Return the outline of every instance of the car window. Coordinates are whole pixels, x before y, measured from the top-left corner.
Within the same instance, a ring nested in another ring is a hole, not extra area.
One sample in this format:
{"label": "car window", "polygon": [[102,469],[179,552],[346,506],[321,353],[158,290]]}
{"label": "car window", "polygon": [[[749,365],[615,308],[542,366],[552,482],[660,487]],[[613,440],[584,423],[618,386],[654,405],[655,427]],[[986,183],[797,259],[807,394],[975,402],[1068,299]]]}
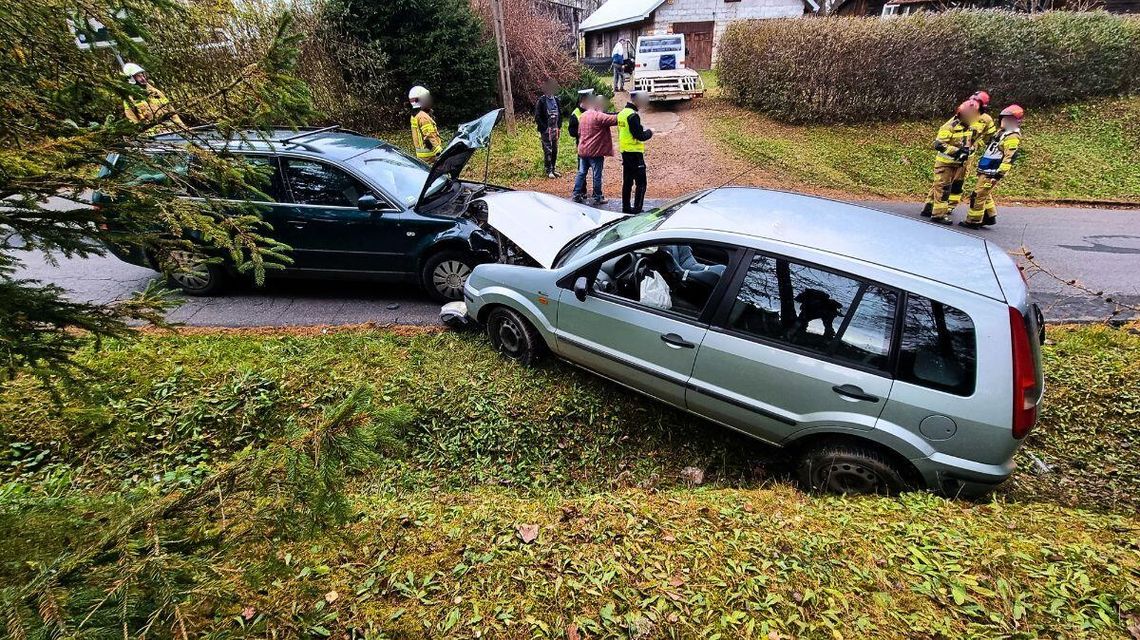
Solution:
{"label": "car window", "polygon": [[748,335],[790,345],[826,356],[878,369],[885,369],[888,365],[898,294],[893,290],[846,275],[765,255],[756,255],[752,259],[727,320],[728,329]]}
{"label": "car window", "polygon": [[286,159],[286,173],[294,202],[298,204],[340,207],[356,207],[359,198],[368,192],[359,181],[340,169],[315,161],[292,159]]}
{"label": "car window", "polygon": [[966,313],[951,306],[920,296],[908,294],[899,354],[897,379],[959,395],[972,395],[975,386],[976,370],[976,337],[974,324]]}
{"label": "car window", "polygon": [[701,192],[676,199],[647,212],[618,219],[612,223],[604,225],[569,242],[559,253],[559,265],[579,256],[583,256],[602,249],[615,243],[657,229],[675,212],[706,192]]}
{"label": "car window", "polygon": [[214,196],[226,199],[257,202],[279,202],[288,201],[283,196],[284,189],[274,163],[269,157],[252,155],[239,155],[238,159],[246,162],[253,170],[249,175],[246,185],[223,185]]}
{"label": "car window", "polygon": [[712,293],[727,267],[730,257],[729,251],[720,247],[697,244],[674,244],[670,243],[643,247],[607,258],[598,265],[593,280],[593,291],[623,298],[649,308],[671,312],[692,318],[698,317],[708,302]]}

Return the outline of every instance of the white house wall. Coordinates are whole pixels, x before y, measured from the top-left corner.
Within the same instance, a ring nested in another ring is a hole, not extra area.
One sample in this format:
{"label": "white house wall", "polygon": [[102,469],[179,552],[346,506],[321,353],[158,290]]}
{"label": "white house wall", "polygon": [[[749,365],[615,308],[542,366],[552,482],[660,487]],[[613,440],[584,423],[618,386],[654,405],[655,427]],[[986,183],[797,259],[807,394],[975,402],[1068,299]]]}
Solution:
{"label": "white house wall", "polygon": [[725,2],[725,0],[666,0],[653,14],[654,23],[653,27],[654,33],[667,33],[673,22],[695,22],[714,21],[713,46],[713,58],[715,62],[720,39],[729,24],[734,20],[802,17],[804,13],[804,0],[741,0],[737,2]]}

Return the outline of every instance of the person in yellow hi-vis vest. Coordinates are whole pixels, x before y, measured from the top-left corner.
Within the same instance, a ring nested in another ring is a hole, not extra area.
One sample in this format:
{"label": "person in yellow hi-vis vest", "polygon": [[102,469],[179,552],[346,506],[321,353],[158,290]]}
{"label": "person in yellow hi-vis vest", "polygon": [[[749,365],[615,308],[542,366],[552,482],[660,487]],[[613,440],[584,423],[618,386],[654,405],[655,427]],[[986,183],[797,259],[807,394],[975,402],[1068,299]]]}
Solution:
{"label": "person in yellow hi-vis vest", "polygon": [[424,86],[415,86],[409,92],[408,98],[414,112],[410,120],[413,141],[417,158],[429,164],[433,164],[443,150],[443,144],[435,121],[431,114],[432,100],[430,92]]}
{"label": "person in yellow hi-vis vest", "polygon": [[965,165],[969,158],[973,145],[974,124],[980,114],[979,104],[973,100],[967,100],[958,107],[954,116],[940,127],[933,145],[936,152],[933,185],[921,215],[941,224],[952,224],[950,217],[952,193],[957,190],[959,200],[964,183]]}
{"label": "person in yellow hi-vis vest", "polygon": [[145,97],[133,98],[124,100],[124,112],[127,119],[134,123],[168,123],[180,128],[186,127],[163,92],[149,82],[148,75],[143,67],[135,63],[126,63],[122,68],[123,75],[127,76],[129,82],[142,88],[146,93]]}
{"label": "person in yellow hi-vis vest", "polygon": [[[653,131],[642,126],[639,110],[650,104],[648,94],[642,91],[633,91],[630,95],[631,99],[617,115],[617,123],[619,135],[619,149],[621,153],[623,167],[622,212],[628,214],[637,214],[642,212],[647,182],[646,165],[644,157],[645,142],[652,137]],[[631,191],[633,191],[633,200],[631,203]]]}
{"label": "person in yellow hi-vis vest", "polygon": [[965,221],[959,223],[960,226],[975,229],[996,224],[996,208],[992,193],[997,184],[1010,170],[1019,150],[1021,142],[1021,133],[1020,126],[1024,116],[1024,109],[1017,105],[1009,105],[999,115],[1000,129],[987,146],[978,163],[978,175],[975,187],[969,198],[969,210]]}

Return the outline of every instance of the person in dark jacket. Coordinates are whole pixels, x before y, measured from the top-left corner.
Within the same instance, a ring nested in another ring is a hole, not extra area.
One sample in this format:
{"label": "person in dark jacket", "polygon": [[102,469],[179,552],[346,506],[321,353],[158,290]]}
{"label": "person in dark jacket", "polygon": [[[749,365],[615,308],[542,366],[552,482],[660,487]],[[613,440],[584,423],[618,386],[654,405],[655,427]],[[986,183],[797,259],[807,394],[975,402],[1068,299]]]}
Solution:
{"label": "person in dark jacket", "polygon": [[[624,213],[631,214],[641,213],[647,184],[646,167],[644,156],[645,142],[652,137],[653,132],[642,125],[639,111],[648,105],[649,99],[647,92],[635,91],[631,93],[631,100],[617,115],[619,134],[619,145],[623,166],[622,209]],[[634,197],[631,203],[631,190]]]}
{"label": "person in dark jacket", "polygon": [[545,169],[547,173],[547,177],[552,179],[560,176],[556,169],[558,145],[562,124],[562,116],[557,96],[558,88],[557,82],[553,79],[547,79],[544,83],[544,94],[538,98],[535,108],[535,120],[538,132],[542,141]]}
{"label": "person in dark jacket", "polygon": [[575,141],[575,148],[579,137],[579,119],[589,108],[589,103],[594,95],[594,89],[591,88],[578,90],[578,102],[577,107],[573,110],[568,118],[568,133]]}

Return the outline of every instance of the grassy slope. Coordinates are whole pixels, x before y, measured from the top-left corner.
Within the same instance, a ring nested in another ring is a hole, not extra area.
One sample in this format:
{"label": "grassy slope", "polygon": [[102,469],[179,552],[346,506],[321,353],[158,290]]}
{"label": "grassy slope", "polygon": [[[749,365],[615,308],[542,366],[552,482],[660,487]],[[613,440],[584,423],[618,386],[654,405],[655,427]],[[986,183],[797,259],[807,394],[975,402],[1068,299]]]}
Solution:
{"label": "grassy slope", "polygon": [[[942,120],[850,126],[838,125],[790,126],[736,107],[727,107],[714,116],[714,126],[707,128],[726,149],[775,173],[789,183],[850,193],[856,196],[913,199],[924,198],[932,178],[933,153],[929,144]],[[1000,197],[1042,200],[1076,199],[1140,202],[1140,96],[1030,111],[1023,126],[1023,155],[999,191]]]}
{"label": "grassy slope", "polygon": [[[195,483],[244,446],[260,447],[288,426],[313,424],[327,407],[362,383],[375,387],[377,401],[411,407],[416,417],[398,436],[400,449],[352,482],[353,522],[309,540],[257,534],[267,523],[247,515],[267,500],[230,488],[212,526],[253,529],[210,561],[226,568],[218,599],[192,598],[184,608],[200,628],[234,628],[231,617],[248,604],[263,613],[254,630],[365,627],[452,636],[558,636],[574,621],[592,636],[617,635],[763,637],[769,632],[824,637],[830,627],[884,637],[1008,633],[1113,636],[1138,608],[1140,577],[1140,455],[1136,389],[1140,387],[1140,338],[1124,329],[1054,329],[1046,352],[1050,391],[1045,418],[1028,447],[1060,472],[1036,476],[1026,457],[1014,483],[991,503],[952,502],[924,495],[858,501],[804,496],[752,462],[766,452],[749,441],[630,395],[564,365],[549,363],[534,373],[501,361],[479,337],[429,333],[349,332],[310,336],[215,334],[151,337],[83,357],[96,376],[85,399],[69,392],[58,408],[31,381],[20,381],[1,394],[0,577],[0,582],[21,583],[28,561],[49,559],[93,536],[92,513],[107,522],[151,496]],[[706,469],[706,486],[690,489],[677,476],[686,464]],[[514,529],[523,522],[541,525],[537,543],[522,545]]]}

